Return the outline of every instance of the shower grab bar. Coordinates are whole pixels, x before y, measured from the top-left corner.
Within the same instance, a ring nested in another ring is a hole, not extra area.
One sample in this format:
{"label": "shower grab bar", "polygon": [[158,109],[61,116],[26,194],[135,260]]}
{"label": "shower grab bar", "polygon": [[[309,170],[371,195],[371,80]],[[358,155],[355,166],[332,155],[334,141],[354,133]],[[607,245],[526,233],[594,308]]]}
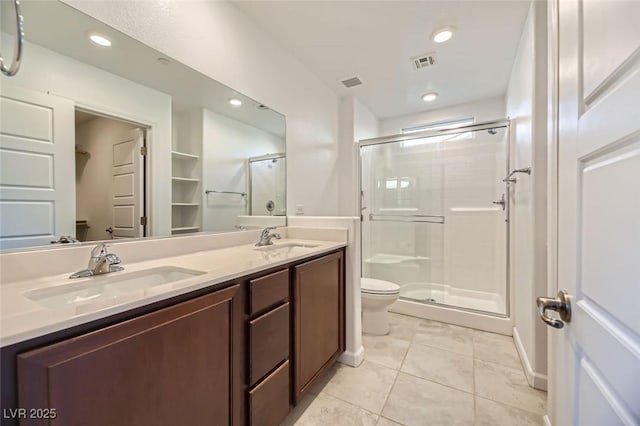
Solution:
{"label": "shower grab bar", "polygon": [[15,5],[17,32],[16,43],[14,53],[13,63],[7,68],[4,63],[4,59],[0,53],[0,71],[5,75],[9,77],[14,76],[18,71],[20,67],[22,59],[24,38],[24,19],[21,13],[19,0],[14,0],[14,7]]}
{"label": "shower grab bar", "polygon": [[215,193],[224,194],[235,194],[239,195],[243,197],[246,196],[246,193],[244,192],[226,191],[212,190],[207,189],[206,191],[205,189],[205,194]]}
{"label": "shower grab bar", "polygon": [[401,222],[410,222],[427,223],[431,223],[444,224],[445,220],[445,216],[427,215],[389,215],[377,214],[369,213],[369,221],[378,221]]}
{"label": "shower grab bar", "polygon": [[516,179],[511,177],[515,174],[518,173],[523,173],[529,175],[531,174],[531,167],[525,167],[527,168],[515,169],[505,177],[502,181],[504,182],[508,182],[515,183]]}

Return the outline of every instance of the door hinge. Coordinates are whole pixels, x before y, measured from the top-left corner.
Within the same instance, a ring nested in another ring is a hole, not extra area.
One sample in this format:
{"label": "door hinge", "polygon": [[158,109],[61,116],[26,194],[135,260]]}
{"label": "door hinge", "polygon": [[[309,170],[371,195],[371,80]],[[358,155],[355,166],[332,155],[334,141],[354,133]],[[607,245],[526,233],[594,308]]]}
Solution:
{"label": "door hinge", "polygon": [[147,218],[146,216],[142,216],[141,218],[140,216],[140,225],[145,226],[147,225]]}
{"label": "door hinge", "polygon": [[140,150],[140,154],[143,156],[146,156],[147,154],[147,147],[145,146],[141,146]]}

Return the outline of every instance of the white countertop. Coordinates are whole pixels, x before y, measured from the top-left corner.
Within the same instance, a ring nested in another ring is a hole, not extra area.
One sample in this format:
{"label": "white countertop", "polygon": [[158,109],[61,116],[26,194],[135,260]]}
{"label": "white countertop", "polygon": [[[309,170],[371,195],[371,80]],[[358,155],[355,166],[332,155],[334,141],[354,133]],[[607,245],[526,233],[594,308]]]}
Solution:
{"label": "white countertop", "polygon": [[[0,286],[1,323],[0,328],[0,346],[6,346],[130,310],[135,308],[224,282],[347,246],[346,242],[292,239],[283,239],[275,242],[274,246],[290,243],[311,245],[315,247],[296,247],[290,250],[283,249],[272,251],[265,251],[257,249],[251,244],[191,253],[173,257],[167,257],[127,264],[123,261],[124,271],[111,273],[82,279],[69,279],[69,274],[76,271],[41,278],[5,283]],[[170,266],[203,272],[205,273],[182,280],[130,292],[112,297],[105,301],[84,301],[57,308],[48,308],[29,298],[24,294],[35,290],[85,282],[94,284],[99,280],[164,266]]]}

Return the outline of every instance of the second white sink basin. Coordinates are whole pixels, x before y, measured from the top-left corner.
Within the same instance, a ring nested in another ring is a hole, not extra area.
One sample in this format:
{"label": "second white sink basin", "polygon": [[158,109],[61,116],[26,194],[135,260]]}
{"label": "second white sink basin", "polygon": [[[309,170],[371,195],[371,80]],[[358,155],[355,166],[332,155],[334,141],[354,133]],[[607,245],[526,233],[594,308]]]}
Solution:
{"label": "second white sink basin", "polygon": [[105,306],[109,306],[108,300],[112,300],[116,304],[119,298],[124,295],[158,286],[183,280],[204,274],[206,272],[170,266],[166,266],[122,274],[118,273],[99,275],[68,284],[33,290],[24,293],[25,297],[48,308],[62,308],[88,302],[99,302]]}

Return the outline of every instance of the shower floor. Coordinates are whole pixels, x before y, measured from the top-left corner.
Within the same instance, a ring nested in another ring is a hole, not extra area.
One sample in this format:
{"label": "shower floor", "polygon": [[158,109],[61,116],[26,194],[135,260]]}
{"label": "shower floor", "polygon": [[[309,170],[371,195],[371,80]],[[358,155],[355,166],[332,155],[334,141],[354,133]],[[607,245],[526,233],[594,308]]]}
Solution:
{"label": "shower floor", "polygon": [[494,313],[505,314],[505,305],[503,299],[499,294],[495,293],[476,291],[456,288],[449,285],[434,283],[408,283],[401,285],[400,292],[400,297],[414,301],[425,303],[434,303]]}

